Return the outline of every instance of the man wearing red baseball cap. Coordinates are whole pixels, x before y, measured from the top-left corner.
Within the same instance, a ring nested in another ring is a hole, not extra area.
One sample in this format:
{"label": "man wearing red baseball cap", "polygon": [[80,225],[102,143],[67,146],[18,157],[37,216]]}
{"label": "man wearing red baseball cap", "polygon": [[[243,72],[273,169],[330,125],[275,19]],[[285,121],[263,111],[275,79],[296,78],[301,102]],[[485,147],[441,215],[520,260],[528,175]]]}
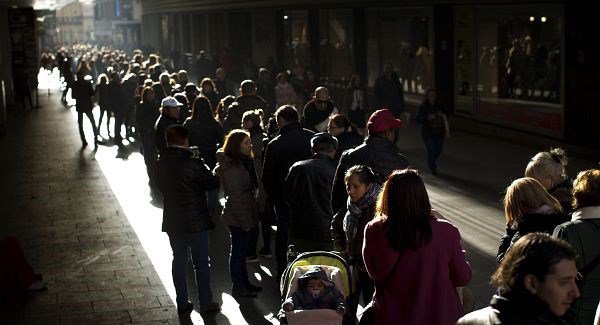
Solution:
{"label": "man wearing red baseball cap", "polygon": [[407,168],[409,164],[405,156],[401,154],[395,144],[398,138],[398,130],[402,125],[402,120],[395,118],[390,109],[381,109],[374,112],[370,117],[367,124],[367,128],[369,133],[363,144],[353,149],[346,150],[341,157],[336,172],[332,193],[332,207],[334,214],[346,207],[347,195],[344,179],[346,171],[352,166],[361,164],[371,167],[378,177],[380,182],[384,182],[393,170]]}

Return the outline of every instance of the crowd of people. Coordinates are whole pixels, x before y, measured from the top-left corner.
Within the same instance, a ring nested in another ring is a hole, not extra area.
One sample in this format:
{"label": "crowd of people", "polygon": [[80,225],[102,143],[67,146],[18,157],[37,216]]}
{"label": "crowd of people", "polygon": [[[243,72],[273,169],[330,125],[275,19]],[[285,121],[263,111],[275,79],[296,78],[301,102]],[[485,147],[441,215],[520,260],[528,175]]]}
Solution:
{"label": "crowd of people", "polygon": [[[213,301],[210,279],[208,237],[219,213],[230,235],[229,267],[233,296],[256,297],[263,289],[249,281],[246,263],[272,257],[271,225],[277,225],[274,247],[278,281],[287,267],[290,243],[297,252],[336,251],[352,266],[357,288],[347,301],[342,302],[318,269],[303,278],[303,290],[284,303],[281,309],[316,308],[325,291],[336,297],[331,307],[341,313],[355,312],[362,295],[363,305],[368,305],[360,323],[393,324],[503,324],[592,324],[600,296],[600,240],[600,169],[581,171],[573,182],[566,173],[566,154],[558,148],[533,156],[522,177],[508,186],[504,200],[506,230],[497,253],[498,268],[491,280],[497,291],[489,308],[466,315],[460,289],[468,285],[472,275],[458,228],[432,207],[423,179],[397,147],[404,109],[402,89],[390,63],[376,83],[374,107],[367,106],[367,93],[358,76],[353,77],[341,109],[331,100],[328,89],[317,84],[308,102],[299,101],[286,73],[278,73],[274,81],[268,68],[259,68],[257,80],[242,80],[238,90],[222,66],[213,75],[199,75],[195,84],[184,70],[169,74],[158,55],[135,50],[131,59],[123,52],[88,49],[71,62],[63,52],[61,74],[76,100],[82,144],[87,145],[82,128],[83,113],[92,121],[96,145],[103,143],[91,112],[94,97],[107,121],[114,117],[113,142],[121,147],[123,138],[139,138],[153,198],[163,203],[163,231],[168,234],[173,253],[172,275],[177,296],[177,311],[184,315],[194,308],[188,297],[185,269],[188,257],[193,263],[201,313],[218,311],[221,307]],[[428,167],[435,175],[444,140],[449,134],[447,111],[438,100],[434,89],[429,89],[416,116],[428,154]],[[70,68],[76,67],[75,77],[69,76]],[[258,250],[258,239],[262,233],[262,247]],[[220,192],[225,202],[219,207]]]}

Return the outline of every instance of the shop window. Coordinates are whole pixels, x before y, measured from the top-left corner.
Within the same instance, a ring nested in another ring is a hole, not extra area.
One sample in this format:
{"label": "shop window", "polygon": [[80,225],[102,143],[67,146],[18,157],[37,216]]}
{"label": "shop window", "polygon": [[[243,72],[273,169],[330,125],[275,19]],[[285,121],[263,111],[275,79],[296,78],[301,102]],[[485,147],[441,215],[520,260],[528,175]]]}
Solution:
{"label": "shop window", "polygon": [[432,22],[430,9],[400,9],[381,8],[367,10],[367,21],[369,22],[367,36],[368,84],[373,87],[376,78],[380,75],[384,63],[389,62],[393,63],[394,69],[403,85],[406,94],[424,94],[427,88],[433,87],[433,57],[431,27]]}
{"label": "shop window", "polygon": [[319,53],[319,71],[320,77],[336,81],[346,81],[353,72],[354,74],[353,37],[352,12],[349,8],[339,10],[323,10],[319,12],[319,44],[320,48]]}
{"label": "shop window", "polygon": [[284,36],[284,64],[285,68],[291,71],[295,75],[304,75],[305,68],[311,66],[311,58],[309,32],[308,11],[302,10],[296,11],[284,11],[283,14]]}
{"label": "shop window", "polygon": [[[253,49],[253,60],[259,67],[264,66],[269,66],[275,61],[276,53],[276,33],[275,10],[266,11],[268,10],[262,10],[257,12],[252,13],[253,41],[252,51]],[[278,71],[271,71],[272,74]]]}

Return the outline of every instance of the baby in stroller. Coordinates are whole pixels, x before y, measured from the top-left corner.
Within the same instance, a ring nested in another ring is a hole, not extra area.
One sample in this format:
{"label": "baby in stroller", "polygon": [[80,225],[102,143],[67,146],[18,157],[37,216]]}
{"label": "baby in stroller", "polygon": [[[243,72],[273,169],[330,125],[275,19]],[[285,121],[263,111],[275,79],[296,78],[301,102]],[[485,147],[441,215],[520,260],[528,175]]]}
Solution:
{"label": "baby in stroller", "polygon": [[282,305],[283,310],[288,312],[296,310],[331,309],[336,310],[338,314],[343,315],[346,311],[346,305],[344,296],[335,286],[334,282],[329,280],[325,271],[319,266],[311,266],[298,280],[298,288]]}

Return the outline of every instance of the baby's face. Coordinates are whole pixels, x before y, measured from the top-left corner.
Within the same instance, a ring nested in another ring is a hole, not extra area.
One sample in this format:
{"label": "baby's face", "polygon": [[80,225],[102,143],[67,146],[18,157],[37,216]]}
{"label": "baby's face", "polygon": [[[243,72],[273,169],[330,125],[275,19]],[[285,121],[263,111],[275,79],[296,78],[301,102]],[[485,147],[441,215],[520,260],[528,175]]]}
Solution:
{"label": "baby's face", "polygon": [[307,289],[312,292],[317,291],[317,292],[323,290],[324,286],[321,280],[317,279],[310,279],[308,280]]}

